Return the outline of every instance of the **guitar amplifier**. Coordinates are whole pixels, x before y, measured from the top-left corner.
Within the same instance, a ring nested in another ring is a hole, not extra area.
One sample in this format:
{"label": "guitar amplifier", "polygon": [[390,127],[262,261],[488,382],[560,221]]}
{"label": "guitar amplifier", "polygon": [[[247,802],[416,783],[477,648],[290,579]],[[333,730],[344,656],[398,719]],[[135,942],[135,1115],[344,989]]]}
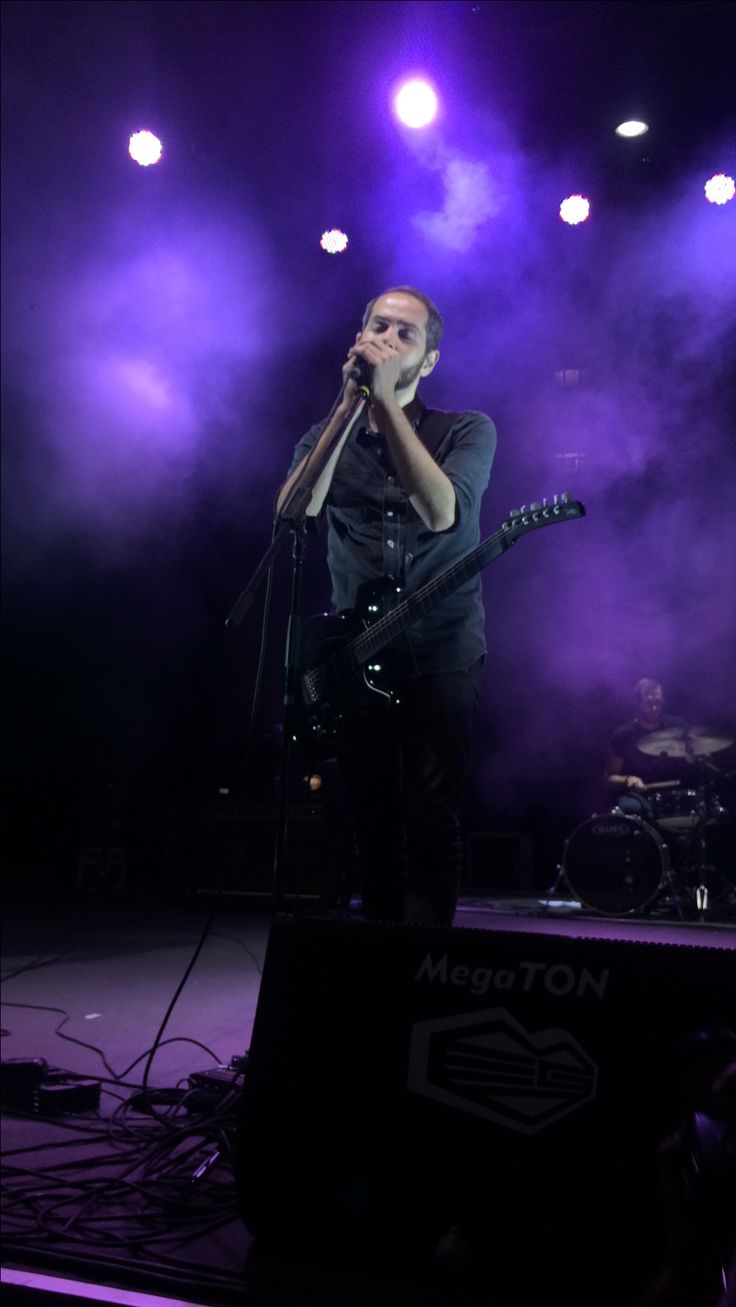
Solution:
{"label": "guitar amplifier", "polygon": [[[218,891],[247,898],[266,899],[272,895],[274,858],[277,829],[277,805],[275,800],[238,800],[223,798],[204,813],[200,831],[200,847],[193,873],[198,892],[212,893]],[[333,818],[329,802],[318,798],[313,801],[295,802],[289,808],[287,861],[283,890],[288,899],[304,898],[321,902],[325,906],[333,906],[341,895],[343,879],[348,875],[350,850],[342,828]]]}
{"label": "guitar amplifier", "polygon": [[451,929],[282,916],[274,919],[269,939],[237,1131],[236,1180],[241,1216],[256,1241],[317,1249],[358,1267],[375,1266],[382,1259],[430,1263],[432,1251],[448,1230],[458,1229],[466,1240],[483,1286],[483,1300],[532,1307],[551,1300],[572,1307],[621,1307],[636,1302],[666,1257],[664,1206],[658,1175],[658,1147],[689,1110],[683,1067],[700,1031],[727,1027],[733,1020],[736,953],[725,947],[644,943],[622,938],[578,938],[548,933]]}

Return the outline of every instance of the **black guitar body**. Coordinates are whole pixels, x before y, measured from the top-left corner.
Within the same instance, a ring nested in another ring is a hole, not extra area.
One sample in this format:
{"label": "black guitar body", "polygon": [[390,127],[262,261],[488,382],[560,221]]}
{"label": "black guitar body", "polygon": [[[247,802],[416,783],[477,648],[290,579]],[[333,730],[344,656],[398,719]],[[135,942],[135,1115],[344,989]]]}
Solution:
{"label": "black guitar body", "polygon": [[348,615],[320,615],[309,618],[303,625],[301,643],[300,701],[297,705],[300,739],[321,753],[332,751],[349,713],[365,704],[378,705],[389,708],[398,701],[391,683],[391,668],[388,654],[377,652],[366,661],[360,660],[355,651],[360,645],[359,637],[389,612],[401,596],[395,582],[385,580],[361,587],[355,609]]}
{"label": "black guitar body", "polygon": [[398,702],[391,684],[391,670],[385,650],[396,650],[397,641],[423,614],[432,610],[441,599],[502,554],[522,535],[554,523],[576,519],[586,515],[583,505],[566,495],[515,510],[500,529],[439,576],[427,582],[405,598],[394,580],[361,586],[355,610],[347,618],[323,616],[308,619],[303,628],[296,710],[300,721],[297,726],[298,737],[324,757],[334,750],[334,741],[352,710],[365,703],[382,704],[387,707]]}

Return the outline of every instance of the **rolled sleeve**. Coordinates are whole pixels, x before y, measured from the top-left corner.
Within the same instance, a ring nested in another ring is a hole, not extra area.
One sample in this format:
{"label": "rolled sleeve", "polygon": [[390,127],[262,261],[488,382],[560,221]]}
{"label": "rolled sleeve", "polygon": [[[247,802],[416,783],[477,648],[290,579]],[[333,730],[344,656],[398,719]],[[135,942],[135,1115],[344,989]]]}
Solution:
{"label": "rolled sleeve", "polygon": [[469,412],[463,414],[450,430],[437,453],[437,463],[452,483],[456,494],[456,521],[450,530],[457,530],[460,524],[478,518],[480,502],[489,482],[497,442],[496,429],[489,416],[478,412]]}

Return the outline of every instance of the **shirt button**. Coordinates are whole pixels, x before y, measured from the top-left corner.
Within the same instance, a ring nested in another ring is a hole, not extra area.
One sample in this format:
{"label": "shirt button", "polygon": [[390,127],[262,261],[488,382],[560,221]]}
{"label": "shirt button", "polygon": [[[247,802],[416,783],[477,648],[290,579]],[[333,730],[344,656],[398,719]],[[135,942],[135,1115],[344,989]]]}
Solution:
{"label": "shirt button", "polygon": [[391,518],[395,515],[394,514],[393,510],[387,510],[386,515],[387,517]]}
{"label": "shirt button", "polygon": [[392,540],[388,540],[387,543],[388,548],[393,549],[395,546],[395,542]]}
{"label": "shirt button", "polygon": [[387,476],[387,482],[390,486],[391,485],[395,484],[395,478],[391,476]]}

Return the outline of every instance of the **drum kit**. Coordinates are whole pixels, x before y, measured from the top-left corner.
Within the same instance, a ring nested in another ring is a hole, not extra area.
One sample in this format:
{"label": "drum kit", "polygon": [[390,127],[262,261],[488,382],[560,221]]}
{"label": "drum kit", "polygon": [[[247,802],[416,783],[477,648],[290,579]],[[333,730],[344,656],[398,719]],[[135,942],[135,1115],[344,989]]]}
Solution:
{"label": "drum kit", "polygon": [[650,732],[637,742],[639,752],[677,774],[627,793],[642,796],[642,815],[635,815],[617,806],[605,814],[595,814],[576,829],[565,843],[560,873],[582,905],[610,917],[652,911],[656,906],[674,910],[681,919],[695,915],[702,920],[706,914],[727,917],[736,912],[736,850],[734,819],[734,770],[724,770],[723,761],[732,759],[733,736],[705,727],[684,727]]}

